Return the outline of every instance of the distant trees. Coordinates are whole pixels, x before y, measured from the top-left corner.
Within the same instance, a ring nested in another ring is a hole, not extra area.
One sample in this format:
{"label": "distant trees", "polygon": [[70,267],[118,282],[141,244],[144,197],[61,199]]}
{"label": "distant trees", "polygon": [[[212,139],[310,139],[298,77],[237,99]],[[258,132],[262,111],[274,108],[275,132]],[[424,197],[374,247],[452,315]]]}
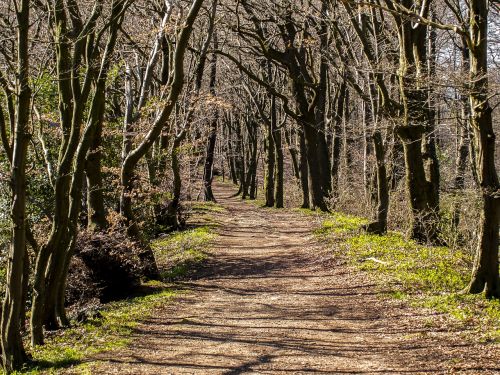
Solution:
{"label": "distant trees", "polygon": [[[282,104],[281,110],[296,124],[287,124],[298,137],[297,146],[292,145],[288,137],[294,169],[299,172],[303,206],[328,210],[328,201],[338,202],[338,184],[343,147],[348,167],[344,172],[350,174],[354,144],[350,136],[359,130],[345,128],[352,111],[362,120],[364,184],[369,191],[367,195],[374,207],[375,220],[365,228],[372,233],[385,233],[389,224],[390,192],[397,187],[401,168],[406,176],[407,199],[411,220],[409,236],[419,242],[441,244],[445,242],[441,202],[442,186],[441,156],[448,140],[440,139],[441,101],[448,101],[446,87],[459,87],[461,83],[452,81],[438,83],[438,66],[458,38],[461,44],[462,67],[457,74],[462,74],[470,66],[469,84],[459,89],[463,126],[460,132],[460,145],[457,151],[455,189],[463,189],[467,157],[470,156],[471,178],[481,186],[484,205],[481,224],[480,241],[473,280],[468,290],[482,291],[486,288],[489,296],[497,295],[498,256],[497,249],[497,175],[495,171],[495,145],[493,111],[489,103],[487,42],[488,8],[493,6],[486,2],[386,1],[279,2],[272,7],[260,1],[243,1],[234,7],[227,5],[227,12],[239,16],[228,24],[238,42],[238,48],[229,45],[219,52],[241,72]],[[275,154],[269,134],[269,117],[257,91],[253,89],[251,96],[261,121],[266,125],[264,194],[268,207],[274,203],[272,193]],[[265,61],[275,67],[279,76],[286,77],[288,85],[284,86],[279,79],[266,79]],[[352,94],[357,95],[356,102],[362,104],[359,111],[352,109]],[[475,133],[470,148],[469,120]],[[456,226],[459,214],[455,204],[452,215]],[[448,43],[439,56],[438,43]],[[300,159],[295,153],[295,147],[300,150]],[[442,30],[453,34],[437,34]]]}

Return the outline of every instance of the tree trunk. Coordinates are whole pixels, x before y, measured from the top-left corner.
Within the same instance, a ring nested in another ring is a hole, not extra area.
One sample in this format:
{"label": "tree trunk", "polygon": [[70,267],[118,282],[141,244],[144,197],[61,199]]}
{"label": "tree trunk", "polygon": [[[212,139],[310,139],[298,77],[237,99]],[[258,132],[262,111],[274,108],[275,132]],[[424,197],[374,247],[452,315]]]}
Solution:
{"label": "tree trunk", "polygon": [[333,121],[334,124],[333,129],[332,154],[332,169],[331,173],[332,177],[332,193],[333,197],[338,197],[339,191],[339,179],[341,155],[342,151],[343,130],[342,121],[344,114],[346,96],[347,84],[344,80],[339,89],[339,93],[337,98],[335,114]]}
{"label": "tree trunk", "polygon": [[274,137],[274,141],[276,149],[276,167],[277,165],[276,174],[276,181],[275,200],[275,204],[276,208],[284,208],[284,157],[282,141],[282,129],[278,129],[273,132]]}
{"label": "tree trunk", "polygon": [[[439,203],[439,172],[437,160],[435,153],[435,144],[432,138],[433,125],[428,103],[428,96],[422,82],[430,77],[427,70],[427,52],[426,35],[427,27],[421,24],[413,27],[411,20],[397,18],[400,43],[400,94],[403,104],[403,125],[395,129],[403,144],[406,172],[407,187],[412,214],[411,233],[411,238],[422,243],[430,242],[435,243],[439,241],[438,235]],[[424,156],[428,159],[428,172],[426,175],[426,166],[424,162]],[[428,12],[427,6],[424,10],[425,16]]]}
{"label": "tree trunk", "polygon": [[[88,219],[88,225],[89,229],[95,232],[99,232],[104,230],[109,226],[106,217],[106,212],[104,204],[103,186],[101,166],[101,158],[102,160],[101,149],[102,131],[104,111],[104,104],[102,113],[99,113],[100,118],[97,119],[95,134],[92,141],[92,144],[86,159],[87,195]],[[101,91],[100,100],[104,103],[106,98],[105,89]]]}
{"label": "tree trunk", "polygon": [[[168,93],[165,99],[165,104],[161,111],[146,135],[136,148],[125,154],[125,158],[122,164],[121,177],[121,182],[120,211],[128,227],[129,235],[138,239],[142,240],[139,229],[132,210],[132,199],[134,179],[134,171],[138,163],[149,151],[165,127],[176,104],[184,85],[184,58],[194,24],[202,4],[204,0],[194,0],[192,4],[182,29],[178,37],[173,58],[171,79],[168,84],[169,88]],[[149,259],[153,260],[154,256],[150,250],[146,254]],[[128,140],[123,149],[130,147]],[[156,268],[155,263],[149,266]],[[126,122],[126,128],[131,124]]]}
{"label": "tree trunk", "polygon": [[[217,108],[214,108],[215,113],[210,126],[207,149],[203,180],[204,190],[204,200],[215,202],[216,200],[212,190],[213,172],[213,168],[217,135],[217,125],[219,116]],[[210,92],[215,98],[216,92],[217,66],[217,54],[213,54],[212,58],[210,80]],[[214,49],[218,48],[217,34],[214,32],[213,37]]]}
{"label": "tree trunk", "polygon": [[12,202],[11,206],[12,238],[7,265],[5,297],[3,302],[1,314],[1,342],[3,367],[7,373],[20,369],[26,360],[26,356],[20,330],[20,319],[25,308],[25,300],[23,300],[23,285],[26,250],[26,166],[28,139],[28,128],[30,117],[30,111],[31,91],[29,85],[29,27],[30,23],[29,0],[22,0],[17,13],[18,30],[18,54],[17,58],[18,70],[17,75],[18,98],[13,147],[12,151],[11,180]]}
{"label": "tree trunk", "polygon": [[179,225],[178,214],[181,196],[182,182],[179,159],[180,146],[184,138],[185,138],[186,132],[182,131],[181,134],[176,137],[173,143],[171,154],[171,168],[173,176],[173,195],[172,199],[169,203],[167,209],[167,213],[166,222],[161,223],[166,225],[173,229],[178,229]]}
{"label": "tree trunk", "polygon": [[366,229],[369,233],[382,234],[386,233],[387,229],[387,218],[389,206],[389,192],[386,169],[384,145],[380,131],[376,130],[373,135],[373,139],[377,165],[376,176],[377,174],[377,201],[378,203],[376,213],[376,218],[374,222],[369,224]]}
{"label": "tree trunk", "polygon": [[472,279],[467,289],[469,293],[480,293],[484,291],[487,298],[500,298],[499,255],[500,188],[495,162],[495,136],[493,128],[492,109],[488,101],[488,48],[487,34],[488,24],[488,0],[470,0],[470,42],[471,64],[470,68],[471,78],[470,100],[471,104],[471,124],[474,131],[477,151],[478,169],[483,201],[481,219],[479,225],[479,241],[472,274]]}
{"label": "tree trunk", "polygon": [[293,174],[300,183],[300,175],[299,158],[297,149],[296,144],[296,134],[293,129],[290,131],[285,127],[284,134],[285,132],[285,140],[287,144],[290,154],[292,161]]}
{"label": "tree trunk", "polygon": [[266,137],[266,147],[267,151],[266,155],[265,176],[264,184],[265,196],[265,207],[274,207],[275,202],[275,198],[274,194],[275,190],[275,166],[276,158],[274,137],[274,133],[276,125],[276,115],[275,110],[274,95],[271,99],[271,120],[267,122]]}
{"label": "tree trunk", "polygon": [[301,207],[307,209],[311,208],[310,199],[309,183],[308,174],[309,176],[308,166],[306,146],[304,132],[305,131],[301,130],[299,135],[300,139],[300,177],[302,192],[303,201]]}

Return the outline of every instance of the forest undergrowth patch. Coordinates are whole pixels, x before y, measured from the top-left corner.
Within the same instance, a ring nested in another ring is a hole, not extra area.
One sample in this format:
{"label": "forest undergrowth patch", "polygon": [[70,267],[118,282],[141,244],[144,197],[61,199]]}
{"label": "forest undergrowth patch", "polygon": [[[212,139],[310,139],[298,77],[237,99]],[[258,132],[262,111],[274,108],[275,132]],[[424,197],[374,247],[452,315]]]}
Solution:
{"label": "forest undergrowth patch", "polygon": [[165,281],[172,281],[186,277],[196,272],[200,265],[208,258],[208,254],[205,250],[207,243],[216,236],[208,225],[171,234],[157,240],[152,243],[156,258],[159,265],[161,276]]}
{"label": "forest undergrowth patch", "polygon": [[[348,264],[369,274],[384,292],[391,297],[403,300],[415,307],[429,308],[445,315],[447,323],[467,328],[464,332],[471,333],[482,342],[500,343],[500,300],[486,300],[483,295],[469,295],[460,293],[468,284],[473,260],[470,252],[443,246],[439,247],[421,245],[405,238],[400,232],[389,232],[383,236],[368,234],[362,228],[369,220],[336,212],[331,214],[318,214],[322,224],[315,232],[316,236],[329,242],[336,256],[344,258]],[[429,322],[430,326],[438,322]]]}
{"label": "forest undergrowth patch", "polygon": [[158,282],[144,284],[144,289],[148,294],[106,304],[104,308],[96,313],[94,317],[89,319],[85,323],[76,324],[71,328],[57,331],[47,336],[45,345],[36,347],[31,352],[33,360],[33,366],[15,374],[53,374],[59,369],[72,366],[77,367],[79,373],[85,374],[88,366],[83,360],[95,354],[124,347],[130,343],[133,331],[140,321],[150,316],[153,310],[168,302],[180,292],[171,288],[165,284]]}
{"label": "forest undergrowth patch", "polygon": [[226,210],[221,206],[211,203],[195,203],[192,209],[197,215],[197,221],[204,224],[181,231],[171,233],[151,242],[157,263],[160,270],[162,281],[150,281],[144,283],[126,299],[101,305],[89,314],[83,322],[73,322],[72,328],[56,331],[47,335],[45,345],[34,348],[30,353],[33,360],[30,366],[17,374],[51,374],[62,368],[71,368],[82,374],[92,373],[85,360],[96,354],[125,347],[130,344],[135,327],[150,316],[159,307],[164,305],[180,294],[188,292],[177,287],[175,281],[187,278],[196,273],[208,257],[207,246],[216,237],[214,220],[211,215]]}

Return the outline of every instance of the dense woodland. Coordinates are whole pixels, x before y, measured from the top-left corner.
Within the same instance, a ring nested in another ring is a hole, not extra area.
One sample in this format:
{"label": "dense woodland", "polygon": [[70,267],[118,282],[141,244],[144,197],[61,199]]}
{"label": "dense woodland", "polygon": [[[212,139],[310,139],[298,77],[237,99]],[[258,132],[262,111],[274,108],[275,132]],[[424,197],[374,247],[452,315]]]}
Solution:
{"label": "dense woodland", "polygon": [[1,0],[0,5],[0,210],[3,305],[1,311],[2,364],[7,372],[20,368],[28,360],[25,345],[43,345],[45,332],[69,326],[67,307],[81,298],[74,293],[82,267],[97,268],[120,262],[143,278],[158,279],[158,271],[149,241],[157,235],[184,228],[189,218],[183,202],[197,200],[215,201],[211,183],[217,175],[238,185],[241,199],[263,198],[267,207],[299,207],[325,211],[341,211],[372,218],[365,231],[383,235],[388,229],[402,231],[419,243],[460,248],[476,255],[466,293],[484,293],[486,298],[500,298],[499,257],[500,189],[496,166],[496,134],[500,125],[500,5],[494,0],[322,0],[235,0]]}

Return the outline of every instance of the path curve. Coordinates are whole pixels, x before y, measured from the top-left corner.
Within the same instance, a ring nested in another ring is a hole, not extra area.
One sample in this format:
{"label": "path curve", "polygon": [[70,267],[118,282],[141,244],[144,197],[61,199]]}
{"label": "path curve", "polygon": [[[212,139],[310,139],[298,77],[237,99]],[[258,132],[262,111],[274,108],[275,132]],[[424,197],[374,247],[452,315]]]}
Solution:
{"label": "path curve", "polygon": [[453,332],[426,328],[425,321],[434,317],[431,312],[408,309],[402,302],[384,299],[363,275],[341,264],[330,263],[326,266],[317,259],[326,251],[311,233],[318,224],[313,217],[290,211],[263,209],[229,196],[234,192],[227,185],[217,184],[215,191],[219,202],[228,210],[219,216],[220,223],[219,236],[213,246],[213,256],[206,266],[204,277],[183,284],[190,292],[162,309],[138,327],[131,346],[120,351],[101,355],[97,374],[110,374],[314,374],[467,373],[500,373],[500,364],[490,361],[499,353],[487,353],[482,345],[458,342]]}

